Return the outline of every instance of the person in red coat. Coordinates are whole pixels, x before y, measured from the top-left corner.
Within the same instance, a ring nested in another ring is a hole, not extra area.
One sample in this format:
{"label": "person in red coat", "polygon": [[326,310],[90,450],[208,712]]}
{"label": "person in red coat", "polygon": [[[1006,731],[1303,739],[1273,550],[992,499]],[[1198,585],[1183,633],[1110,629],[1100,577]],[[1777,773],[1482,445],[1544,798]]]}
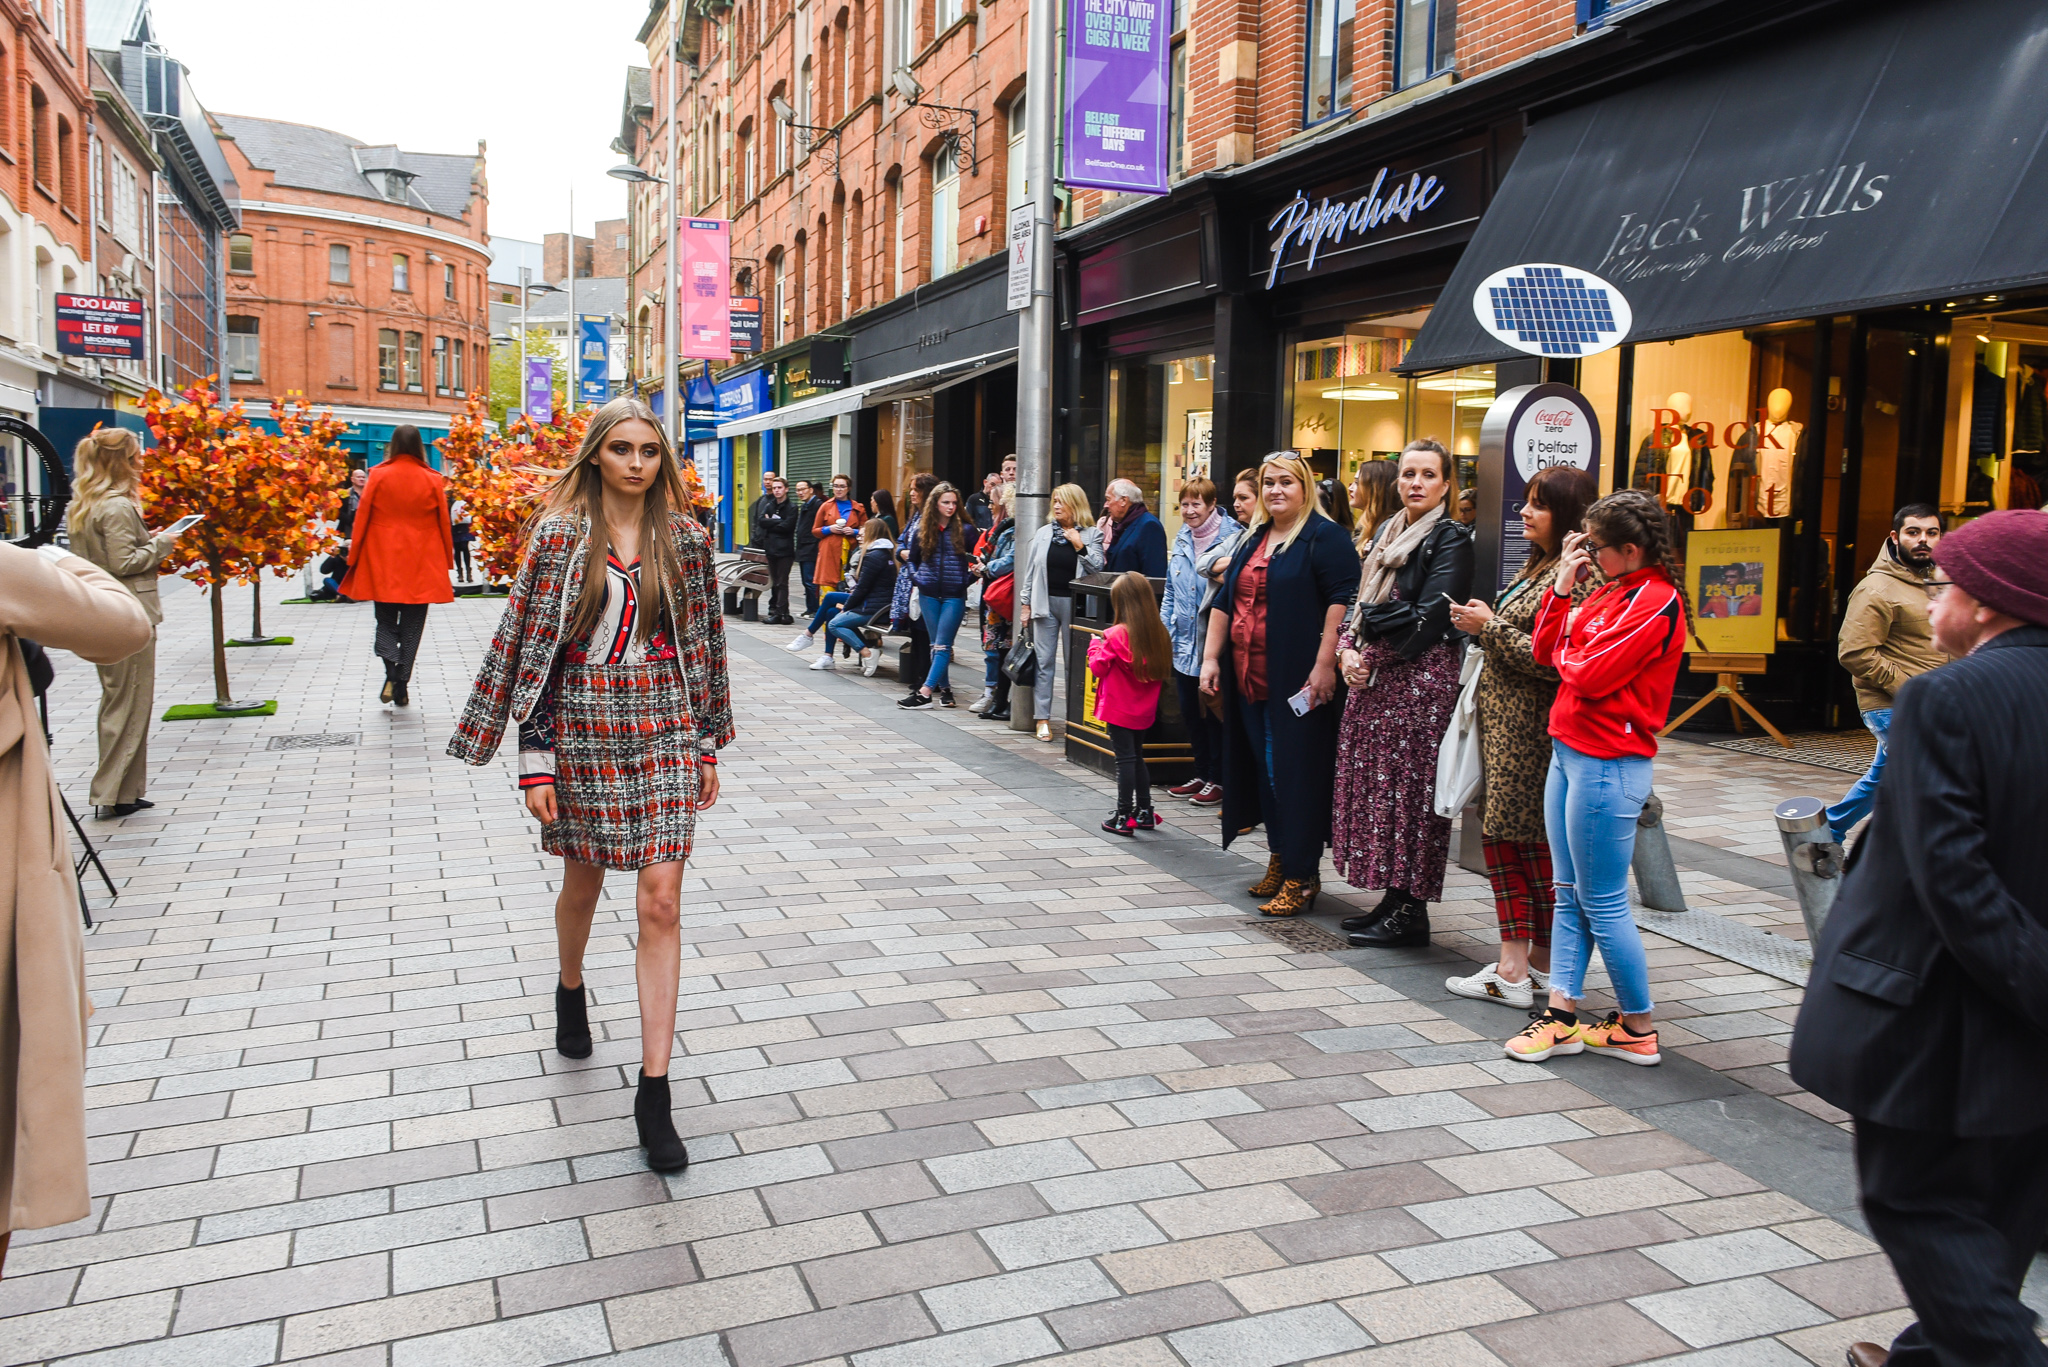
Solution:
{"label": "person in red coat", "polygon": [[453,542],[444,477],[427,465],[419,429],[402,424],[392,433],[385,460],[370,471],[354,521],[348,572],[339,589],[343,597],[374,602],[377,655],[384,661],[385,677],[379,700],[402,707],[409,705],[408,686],[430,604],[452,602]]}

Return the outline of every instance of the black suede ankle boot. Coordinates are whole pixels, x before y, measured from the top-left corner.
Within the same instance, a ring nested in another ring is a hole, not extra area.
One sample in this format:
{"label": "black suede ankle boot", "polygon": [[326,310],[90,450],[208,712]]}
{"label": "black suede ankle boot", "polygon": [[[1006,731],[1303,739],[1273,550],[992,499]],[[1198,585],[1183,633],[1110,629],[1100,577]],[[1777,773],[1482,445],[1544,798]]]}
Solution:
{"label": "black suede ankle boot", "polygon": [[556,1027],[556,1046],[559,1053],[571,1059],[584,1059],[592,1056],[593,1044],[587,1014],[587,990],[585,986],[566,988],[558,981],[555,995]]}
{"label": "black suede ankle boot", "polygon": [[640,1146],[646,1151],[648,1168],[660,1174],[684,1171],[689,1161],[686,1149],[673,1124],[668,1077],[648,1077],[643,1070],[639,1079],[634,1111]]}

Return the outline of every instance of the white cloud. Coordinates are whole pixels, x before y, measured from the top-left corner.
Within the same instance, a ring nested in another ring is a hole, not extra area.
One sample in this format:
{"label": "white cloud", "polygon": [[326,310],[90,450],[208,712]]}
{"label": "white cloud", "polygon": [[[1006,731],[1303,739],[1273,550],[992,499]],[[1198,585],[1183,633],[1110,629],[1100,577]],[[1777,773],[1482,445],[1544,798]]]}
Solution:
{"label": "white cloud", "polygon": [[646,64],[645,49],[633,40],[649,9],[645,0],[360,0],[263,0],[253,5],[214,0],[153,0],[158,35],[167,50],[187,66],[201,102],[216,112],[304,123],[422,152],[468,153],[487,140],[491,233],[534,240],[565,227],[573,184],[577,231],[587,234],[598,217],[624,217],[626,186],[603,173],[622,159],[608,147],[617,132],[627,66]]}

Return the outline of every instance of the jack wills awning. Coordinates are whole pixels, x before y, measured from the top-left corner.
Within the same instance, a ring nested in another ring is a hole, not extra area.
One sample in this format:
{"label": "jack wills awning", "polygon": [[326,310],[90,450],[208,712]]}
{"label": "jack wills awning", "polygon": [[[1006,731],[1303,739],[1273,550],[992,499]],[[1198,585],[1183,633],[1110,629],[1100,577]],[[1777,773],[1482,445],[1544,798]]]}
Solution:
{"label": "jack wills awning", "polygon": [[1472,310],[1472,291],[1491,273],[1523,263],[1555,263],[1590,271],[1619,287],[1634,312],[1633,340],[1654,340],[1774,321],[2008,289],[2048,280],[2048,6],[2037,0],[1948,0],[1875,7],[1852,19],[1771,33],[1698,55],[1628,90],[1534,123],[1403,368],[1410,371],[1498,360],[1514,354],[1481,328]]}

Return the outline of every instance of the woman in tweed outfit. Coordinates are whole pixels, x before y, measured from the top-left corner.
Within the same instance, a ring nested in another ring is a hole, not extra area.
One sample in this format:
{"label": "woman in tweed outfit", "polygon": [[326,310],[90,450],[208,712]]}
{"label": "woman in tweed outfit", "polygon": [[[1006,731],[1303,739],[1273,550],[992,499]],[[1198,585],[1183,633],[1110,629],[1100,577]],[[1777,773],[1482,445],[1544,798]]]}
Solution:
{"label": "woman in tweed outfit", "polygon": [[679,982],[679,890],[697,811],[712,806],[718,794],[716,754],[733,736],[724,635],[710,544],[688,509],[681,468],[651,409],[636,399],[621,397],[597,411],[570,466],[553,485],[533,523],[511,595],[448,753],[475,765],[491,761],[510,722],[518,726],[520,783],[528,809],[542,824],[542,848],[565,862],[555,914],[561,975],[556,990],[557,1049],[571,1059],[592,1054],[581,965],[607,868],[638,872],[636,966],[643,1057],[634,1117],[651,1169],[678,1172],[689,1160],[671,1118],[668,1079]]}

